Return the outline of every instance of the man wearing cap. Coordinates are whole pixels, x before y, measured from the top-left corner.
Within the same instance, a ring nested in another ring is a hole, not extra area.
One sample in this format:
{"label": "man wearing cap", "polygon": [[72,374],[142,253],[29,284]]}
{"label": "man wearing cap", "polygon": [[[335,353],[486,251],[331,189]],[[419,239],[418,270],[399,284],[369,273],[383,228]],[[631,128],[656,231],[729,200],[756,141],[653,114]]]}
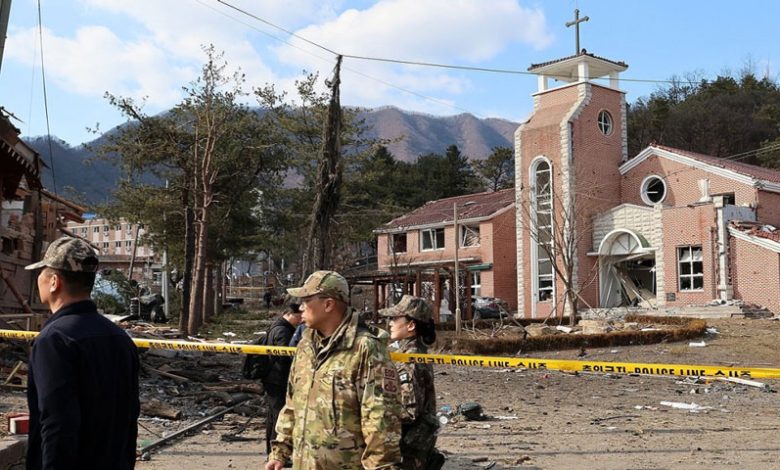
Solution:
{"label": "man wearing cap", "polygon": [[138,376],[139,363],[136,347],[124,331],[99,314],[90,296],[98,267],[97,255],[87,243],[79,239],[64,237],[52,242],[41,262],[28,265],[26,269],[41,269],[37,281],[40,299],[53,313],[33,343],[29,364],[28,403],[30,414],[30,430],[26,465],[28,469],[133,469],[136,456],[137,420],[139,413]]}
{"label": "man wearing cap", "polygon": [[389,357],[385,343],[387,334],[358,322],[358,314],[349,309],[349,289],[345,279],[334,271],[317,271],[307,278],[303,287],[288,289],[289,294],[302,299],[303,319],[307,326],[294,358],[287,390],[286,402],[277,422],[277,438],[273,443],[266,470],[279,470],[287,459],[292,458],[293,469],[397,469],[401,459],[399,447],[400,431],[397,372]]}
{"label": "man wearing cap", "polygon": [[[399,396],[402,407],[402,435],[400,445],[404,470],[438,470],[444,465],[444,456],[435,449],[439,424],[436,414],[436,400],[433,370],[431,364],[398,363],[399,389]],[[380,310],[380,315],[388,318],[388,323],[391,339],[395,342],[390,346],[398,352],[410,354],[425,354],[429,345],[435,343],[436,335],[431,308],[423,298],[408,295],[404,295],[396,305],[387,309]]]}

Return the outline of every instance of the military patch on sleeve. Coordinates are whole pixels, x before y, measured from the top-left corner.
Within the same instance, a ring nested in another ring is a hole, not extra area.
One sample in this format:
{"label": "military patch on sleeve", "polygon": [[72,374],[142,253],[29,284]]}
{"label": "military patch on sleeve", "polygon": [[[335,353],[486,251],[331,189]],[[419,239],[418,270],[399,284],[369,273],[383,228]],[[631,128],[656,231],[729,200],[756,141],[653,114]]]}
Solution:
{"label": "military patch on sleeve", "polygon": [[410,380],[410,376],[408,373],[404,372],[403,372],[399,374],[399,381],[403,383],[403,382],[407,382]]}
{"label": "military patch on sleeve", "polygon": [[384,369],[383,389],[386,394],[396,394],[398,390],[398,385],[396,371],[394,367],[388,367]]}

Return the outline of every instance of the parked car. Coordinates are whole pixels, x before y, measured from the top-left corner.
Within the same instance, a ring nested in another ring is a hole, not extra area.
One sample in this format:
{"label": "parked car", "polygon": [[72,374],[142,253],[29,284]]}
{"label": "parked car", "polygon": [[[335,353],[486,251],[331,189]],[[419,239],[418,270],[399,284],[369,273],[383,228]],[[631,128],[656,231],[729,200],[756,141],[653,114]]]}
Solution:
{"label": "parked car", "polygon": [[508,304],[500,298],[492,297],[472,296],[472,307],[473,317],[475,320],[488,319],[508,318],[509,314]]}

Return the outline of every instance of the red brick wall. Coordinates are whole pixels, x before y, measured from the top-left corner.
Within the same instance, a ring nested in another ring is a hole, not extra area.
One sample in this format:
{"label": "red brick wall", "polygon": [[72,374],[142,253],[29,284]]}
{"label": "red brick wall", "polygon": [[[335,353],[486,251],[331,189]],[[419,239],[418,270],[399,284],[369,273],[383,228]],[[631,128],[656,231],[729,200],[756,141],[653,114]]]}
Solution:
{"label": "red brick wall", "polygon": [[623,202],[646,206],[641,197],[641,183],[649,175],[666,176],[667,192],[666,199],[661,203],[665,206],[680,207],[698,202],[702,195],[697,184],[700,179],[709,179],[709,194],[730,193],[735,193],[735,205],[743,205],[754,204],[757,199],[757,190],[750,186],[683,164],[655,156],[651,156],[622,176],[621,191],[623,198]]}
{"label": "red brick wall", "polygon": [[768,191],[758,191],[758,196],[757,219],[758,221],[780,227],[780,194],[767,192]]}
{"label": "red brick wall", "polygon": [[[520,183],[522,187],[521,199],[523,206],[517,209],[523,220],[519,235],[522,239],[522,247],[523,279],[519,279],[524,289],[524,305],[518,305],[518,312],[521,316],[530,317],[532,312],[532,302],[533,298],[532,285],[531,252],[532,242],[529,233],[529,226],[527,201],[529,201],[529,168],[532,161],[537,157],[542,155],[553,161],[553,190],[555,194],[561,195],[561,138],[560,123],[569,112],[578,98],[578,91],[576,86],[546,93],[538,96],[539,102],[539,107],[520,133],[520,153],[522,172]],[[538,310],[537,315],[542,316],[542,311]],[[550,312],[548,307],[544,313]]]}
{"label": "red brick wall", "polygon": [[[517,310],[517,291],[516,246],[515,215],[514,211],[507,211],[493,219],[492,223],[488,224],[492,239],[492,252],[491,257],[493,264],[492,272],[483,272],[482,283],[484,295],[498,297],[506,301],[512,310]],[[486,289],[488,283],[486,279],[490,280],[491,294]]]}
{"label": "red brick wall", "polygon": [[758,246],[750,242],[730,237],[731,275],[734,294],[734,298],[765,307],[776,314],[780,313],[780,254]]}
{"label": "red brick wall", "polygon": [[[706,304],[717,297],[716,231],[716,212],[712,204],[691,207],[670,208],[663,211],[662,216],[662,225],[664,229],[662,253],[664,260],[664,277],[666,293],[676,293],[675,301],[667,300],[667,307]],[[700,291],[679,291],[677,249],[685,246],[701,246],[703,263],[703,284],[704,288]]]}
{"label": "red brick wall", "polygon": [[[594,215],[615,207],[621,203],[619,167],[623,158],[621,93],[594,84],[591,88],[591,100],[573,124],[573,151],[575,170],[575,185],[578,240],[577,247],[579,268],[578,275],[579,284],[582,288],[581,295],[589,306],[597,306],[599,299],[597,257],[586,255],[592,248],[592,219]],[[609,111],[613,119],[613,129],[611,135],[603,135],[597,124],[598,114],[603,110]],[[587,307],[581,304],[580,308]]]}

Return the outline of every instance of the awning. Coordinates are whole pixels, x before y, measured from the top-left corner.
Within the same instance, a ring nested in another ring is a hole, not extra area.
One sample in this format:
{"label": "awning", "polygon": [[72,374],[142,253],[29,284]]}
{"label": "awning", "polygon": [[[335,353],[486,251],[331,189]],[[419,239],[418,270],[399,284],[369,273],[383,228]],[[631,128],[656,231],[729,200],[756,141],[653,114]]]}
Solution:
{"label": "awning", "polygon": [[467,266],[468,271],[483,271],[492,269],[493,265],[492,263],[482,263],[484,264],[480,264]]}

